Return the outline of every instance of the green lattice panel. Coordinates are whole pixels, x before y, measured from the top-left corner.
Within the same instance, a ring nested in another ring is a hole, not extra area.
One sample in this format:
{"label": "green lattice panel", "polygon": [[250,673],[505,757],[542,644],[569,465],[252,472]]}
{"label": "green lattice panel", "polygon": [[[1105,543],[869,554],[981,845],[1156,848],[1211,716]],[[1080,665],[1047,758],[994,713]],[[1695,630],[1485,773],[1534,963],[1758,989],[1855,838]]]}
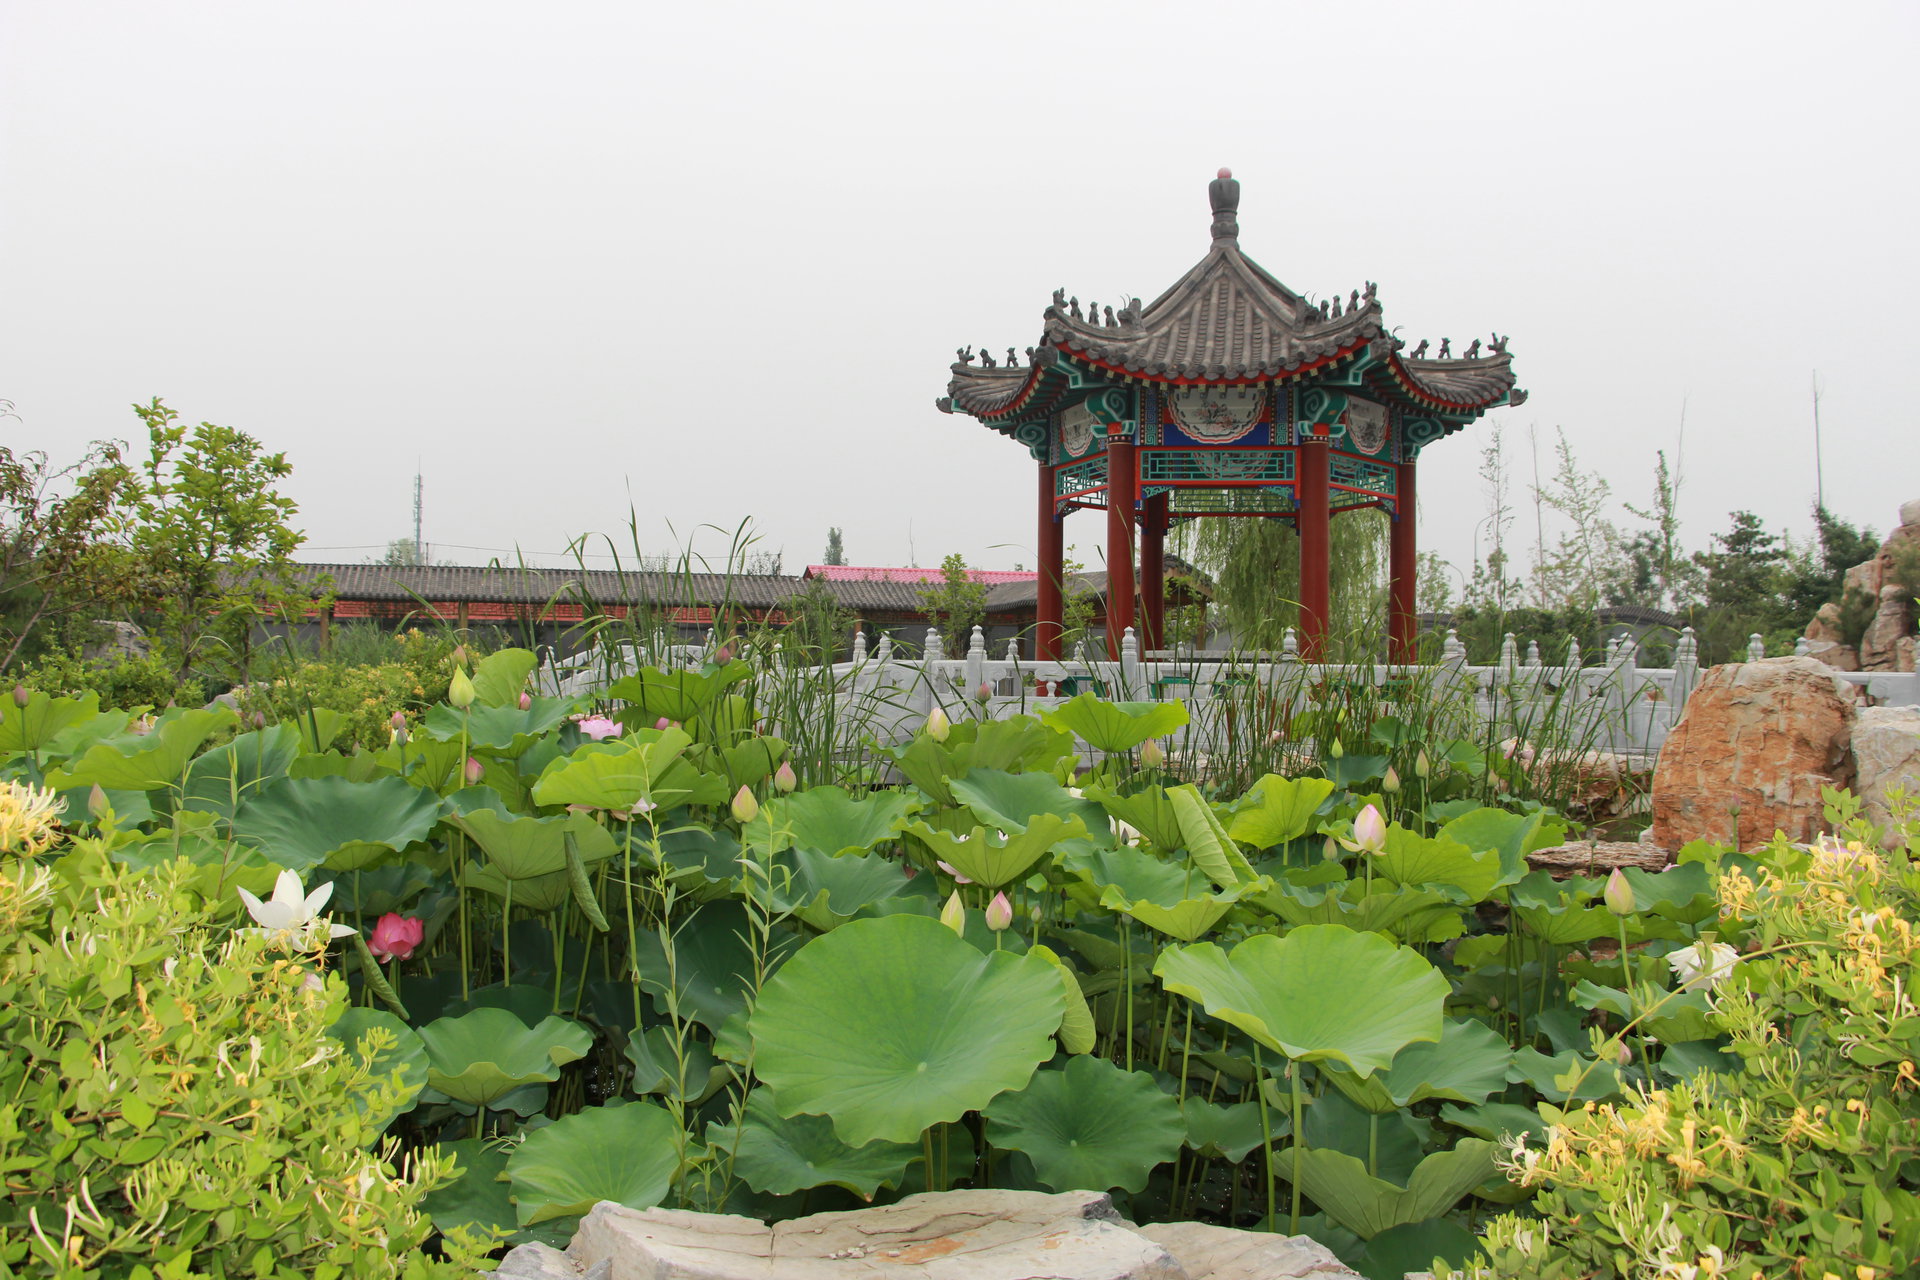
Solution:
{"label": "green lattice panel", "polygon": [[1107,461],[1104,456],[1069,466],[1061,467],[1055,470],[1056,497],[1068,497],[1103,488],[1108,480]]}
{"label": "green lattice panel", "polygon": [[1197,489],[1174,490],[1169,499],[1169,514],[1173,516],[1243,515],[1263,513],[1278,515],[1293,514],[1295,506],[1291,493],[1284,491],[1239,489],[1230,491]]}
{"label": "green lattice panel", "polygon": [[1393,467],[1336,452],[1329,460],[1330,481],[1333,485],[1385,496],[1394,495],[1397,491],[1397,473]]}
{"label": "green lattice panel", "polygon": [[1289,450],[1257,449],[1201,449],[1183,450],[1163,449],[1140,452],[1140,478],[1143,484],[1198,485],[1225,483],[1286,484],[1294,481],[1294,454]]}

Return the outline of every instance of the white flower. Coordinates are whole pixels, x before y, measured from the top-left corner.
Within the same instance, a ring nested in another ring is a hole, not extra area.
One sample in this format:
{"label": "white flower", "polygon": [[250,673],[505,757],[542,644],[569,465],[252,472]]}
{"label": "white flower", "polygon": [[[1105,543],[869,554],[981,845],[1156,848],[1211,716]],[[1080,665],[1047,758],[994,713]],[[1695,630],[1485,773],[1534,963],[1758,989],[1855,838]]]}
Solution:
{"label": "white flower", "polygon": [[243,888],[236,888],[250,915],[260,928],[254,932],[283,944],[300,943],[310,933],[324,927],[329,940],[352,935],[358,931],[348,926],[327,923],[318,913],[332,895],[333,883],[329,883],[305,895],[302,882],[296,871],[285,869],[278,876],[272,897],[264,902]]}
{"label": "white flower", "polygon": [[1666,959],[1683,989],[1712,989],[1731,974],[1740,957],[1737,949],[1727,944],[1702,940],[1691,947],[1669,953]]}

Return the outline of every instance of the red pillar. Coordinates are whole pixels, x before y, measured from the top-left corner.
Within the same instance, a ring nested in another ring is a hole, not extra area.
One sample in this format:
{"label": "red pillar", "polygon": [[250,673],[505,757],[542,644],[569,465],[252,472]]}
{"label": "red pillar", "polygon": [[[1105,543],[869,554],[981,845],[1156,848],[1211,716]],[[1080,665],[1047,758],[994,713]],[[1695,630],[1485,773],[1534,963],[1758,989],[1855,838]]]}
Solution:
{"label": "red pillar", "polygon": [[1162,492],[1144,500],[1142,505],[1140,535],[1141,651],[1162,648],[1164,643],[1165,595],[1164,567],[1165,537],[1168,526],[1169,494]]}
{"label": "red pillar", "polygon": [[1107,492],[1108,534],[1107,563],[1107,645],[1109,658],[1118,659],[1124,630],[1135,624],[1135,581],[1133,543],[1134,510],[1137,488],[1134,443],[1130,437],[1118,433],[1109,435],[1107,444],[1108,472]]}
{"label": "red pillar", "polygon": [[1304,661],[1324,661],[1329,609],[1330,560],[1329,445],[1326,438],[1304,434],[1298,452],[1297,515],[1300,552],[1300,654]]}
{"label": "red pillar", "polygon": [[1416,595],[1417,566],[1415,469],[1413,462],[1399,464],[1395,510],[1390,532],[1389,635],[1389,662],[1410,663],[1414,661],[1417,634]]}
{"label": "red pillar", "polygon": [[1035,644],[1035,656],[1038,661],[1059,661],[1064,617],[1063,572],[1064,546],[1062,517],[1056,513],[1055,482],[1052,465],[1042,462],[1037,469],[1039,477],[1037,541],[1038,549]]}

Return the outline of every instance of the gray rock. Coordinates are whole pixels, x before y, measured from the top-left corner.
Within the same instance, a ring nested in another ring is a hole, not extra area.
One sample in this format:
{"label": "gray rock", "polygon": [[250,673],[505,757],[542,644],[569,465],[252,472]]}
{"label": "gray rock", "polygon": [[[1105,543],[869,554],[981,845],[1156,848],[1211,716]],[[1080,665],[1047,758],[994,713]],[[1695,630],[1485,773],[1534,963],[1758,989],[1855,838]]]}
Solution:
{"label": "gray rock", "polygon": [[1899,509],[1900,521],[1902,526],[1920,526],[1920,498],[1904,502]]}
{"label": "gray rock", "polygon": [[611,1273],[611,1261],[603,1260],[585,1271],[566,1253],[541,1243],[528,1243],[511,1250],[492,1274],[505,1280],[609,1280]]}
{"label": "gray rock", "polygon": [[1175,1222],[1138,1227],[1140,1233],[1165,1248],[1180,1264],[1190,1280],[1348,1280],[1356,1274],[1339,1261],[1331,1251],[1306,1236],[1288,1236],[1214,1226],[1195,1222]]}
{"label": "gray rock", "polygon": [[1882,828],[1888,841],[1898,843],[1889,826],[1892,820],[1888,792],[1902,788],[1910,799],[1920,804],[1920,707],[1882,707],[1861,708],[1856,714],[1851,733],[1851,745],[1856,771],[1855,791],[1863,803],[1863,815]]}

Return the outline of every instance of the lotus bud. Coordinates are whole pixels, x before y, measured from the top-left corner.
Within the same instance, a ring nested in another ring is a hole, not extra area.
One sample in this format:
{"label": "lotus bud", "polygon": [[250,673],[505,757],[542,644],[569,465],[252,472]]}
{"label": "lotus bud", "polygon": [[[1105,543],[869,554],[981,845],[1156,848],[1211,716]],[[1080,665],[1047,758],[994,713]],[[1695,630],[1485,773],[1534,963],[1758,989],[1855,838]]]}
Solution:
{"label": "lotus bud", "polygon": [[712,664],[719,667],[727,666],[733,659],[733,653],[731,647],[723,644],[713,653]]}
{"label": "lotus bud", "polygon": [[993,695],[993,689],[990,683],[982,682],[975,691],[974,696],[979,703],[984,704],[988,702]]}
{"label": "lotus bud", "polygon": [[250,722],[253,728],[257,730],[265,728],[266,720],[263,712],[255,711],[250,718]]}
{"label": "lotus bud", "polygon": [[1635,907],[1635,896],[1632,887],[1620,869],[1616,867],[1609,875],[1602,894],[1603,901],[1607,909],[1617,916],[1625,917],[1634,913]]}
{"label": "lotus bud", "polygon": [[17,708],[26,708],[31,700],[31,692],[22,684],[17,684],[13,692],[13,699]]}
{"label": "lotus bud", "polygon": [[518,709],[524,712],[530,710],[532,705],[532,699],[529,693],[524,691],[519,695],[518,702]]}
{"label": "lotus bud", "polygon": [[995,932],[1003,931],[1011,925],[1013,913],[1012,905],[1003,892],[997,892],[986,908],[985,921],[989,929]]}
{"label": "lotus bud", "polygon": [[1269,733],[1266,740],[1266,744],[1270,747],[1281,745],[1283,737],[1281,730],[1275,729]]}
{"label": "lotus bud", "polygon": [[394,731],[404,733],[408,724],[407,719],[403,712],[396,710],[390,717],[390,725]]}
{"label": "lotus bud", "polygon": [[1333,836],[1329,835],[1325,839],[1323,847],[1323,855],[1326,860],[1335,860],[1339,858],[1340,854],[1338,843]]}
{"label": "lotus bud", "polygon": [[673,726],[673,722],[668,717],[662,716],[656,720],[655,726],[656,730],[664,731]]}
{"label": "lotus bud", "polygon": [[1633,1058],[1632,1051],[1625,1042],[1616,1042],[1613,1055],[1618,1066],[1624,1068],[1631,1065]]}
{"label": "lotus bud", "polygon": [[88,811],[91,816],[97,819],[107,810],[109,803],[106,793],[102,787],[96,783],[92,787],[89,793],[87,804]]}
{"label": "lotus bud", "polygon": [[1159,769],[1166,764],[1166,752],[1157,740],[1150,739],[1140,746],[1139,761],[1142,767],[1150,769]]}
{"label": "lotus bud", "polygon": [[1401,781],[1395,770],[1390,765],[1386,771],[1382,783],[1383,791],[1387,794],[1397,794],[1401,789]]}
{"label": "lotus bud", "polygon": [[776,791],[782,794],[791,793],[797,786],[797,776],[790,763],[783,761],[773,776],[773,785]]}
{"label": "lotus bud", "polygon": [[1384,852],[1387,835],[1385,820],[1377,808],[1370,804],[1363,808],[1354,823],[1355,843],[1358,849],[1371,854],[1378,854]]}
{"label": "lotus bud", "polygon": [[731,802],[731,813],[736,820],[743,825],[750,823],[757,816],[760,806],[750,789],[743,784],[736,793]]}
{"label": "lotus bud", "polygon": [[943,743],[948,739],[951,727],[950,721],[942,708],[936,707],[929,713],[926,723],[926,732],[935,742]]}
{"label": "lotus bud", "polygon": [[475,757],[469,756],[464,767],[464,778],[470,784],[478,784],[484,776],[484,765]]}
{"label": "lotus bud", "polygon": [[469,656],[465,644],[460,644],[453,649],[450,655],[451,660],[459,667],[464,668],[468,661]]}
{"label": "lotus bud", "polygon": [[1487,1000],[1489,1010],[1496,1011],[1501,1007],[1501,1003],[1497,995],[1490,995]]}
{"label": "lotus bud", "polygon": [[958,935],[964,936],[965,909],[958,891],[954,890],[950,895],[939,916],[940,922],[952,930]]}
{"label": "lotus bud", "polygon": [[1414,767],[1416,776],[1421,779],[1427,779],[1431,773],[1431,762],[1425,750],[1423,749],[1417,754]]}
{"label": "lotus bud", "polygon": [[456,669],[451,678],[447,700],[455,709],[464,710],[471,706],[476,696],[476,690],[471,680],[463,669]]}
{"label": "lotus bud", "polygon": [[1336,737],[1332,741],[1329,751],[1329,756],[1334,759],[1338,759],[1344,757],[1344,750],[1340,742]]}

